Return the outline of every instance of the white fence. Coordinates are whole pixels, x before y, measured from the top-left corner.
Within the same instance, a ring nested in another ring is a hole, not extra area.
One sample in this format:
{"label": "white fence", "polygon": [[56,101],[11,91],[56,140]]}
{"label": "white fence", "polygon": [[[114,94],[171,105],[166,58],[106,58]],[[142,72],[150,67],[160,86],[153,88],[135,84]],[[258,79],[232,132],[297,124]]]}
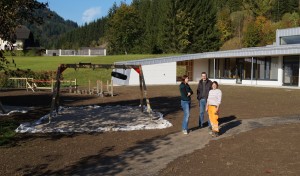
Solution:
{"label": "white fence", "polygon": [[60,50],[46,50],[46,56],[106,56],[106,49],[92,49],[76,50],[64,50],[58,49]]}

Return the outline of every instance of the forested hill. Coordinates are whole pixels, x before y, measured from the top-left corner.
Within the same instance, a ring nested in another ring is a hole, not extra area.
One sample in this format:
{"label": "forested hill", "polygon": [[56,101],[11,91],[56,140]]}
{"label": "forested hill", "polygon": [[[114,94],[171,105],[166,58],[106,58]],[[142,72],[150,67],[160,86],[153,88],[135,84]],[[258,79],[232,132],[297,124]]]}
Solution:
{"label": "forested hill", "polygon": [[56,41],[64,34],[77,28],[78,28],[78,24],[74,22],[69,20],[65,20],[55,12],[48,9],[44,9],[46,10],[38,10],[37,13],[41,14],[44,19],[44,24],[40,25],[36,24],[23,24],[25,25],[30,29],[34,36],[35,42],[39,45],[48,49],[51,48],[56,48]]}
{"label": "forested hill", "polygon": [[69,32],[65,34],[55,43],[55,47],[64,48],[78,48],[84,46],[105,46],[110,54],[139,53],[194,53],[210,51],[234,49],[245,47],[263,46],[271,44],[275,41],[275,35],[276,29],[294,27],[298,27],[300,23],[299,10],[299,0],[196,0],[133,0],[132,5],[120,4],[114,4],[111,8],[108,15],[94,22]]}

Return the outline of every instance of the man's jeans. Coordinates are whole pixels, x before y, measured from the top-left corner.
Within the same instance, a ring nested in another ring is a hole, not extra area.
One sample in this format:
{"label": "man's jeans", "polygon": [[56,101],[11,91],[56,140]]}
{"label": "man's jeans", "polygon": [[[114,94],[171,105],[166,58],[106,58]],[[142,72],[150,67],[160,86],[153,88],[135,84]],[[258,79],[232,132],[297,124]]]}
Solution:
{"label": "man's jeans", "polygon": [[181,105],[184,112],[184,115],[182,123],[182,130],[188,130],[188,125],[190,113],[190,108],[191,102],[189,101],[185,101],[181,100]]}
{"label": "man's jeans", "polygon": [[[206,99],[203,99],[199,100],[200,113],[199,120],[199,127],[203,127],[204,121],[204,115],[206,108]],[[211,125],[209,119],[208,120],[208,126],[211,127]]]}

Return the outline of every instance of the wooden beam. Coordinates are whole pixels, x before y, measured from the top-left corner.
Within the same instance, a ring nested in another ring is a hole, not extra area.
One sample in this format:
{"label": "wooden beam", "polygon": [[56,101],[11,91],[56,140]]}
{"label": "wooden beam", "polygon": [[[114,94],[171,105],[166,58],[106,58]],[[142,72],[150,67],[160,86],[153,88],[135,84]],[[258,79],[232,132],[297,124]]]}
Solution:
{"label": "wooden beam", "polygon": [[139,65],[122,65],[106,64],[98,64],[84,63],[81,63],[77,64],[62,64],[62,67],[67,68],[72,68],[76,69],[81,68],[89,68],[94,69],[98,68],[115,69],[124,69],[139,68]]}
{"label": "wooden beam", "polygon": [[149,99],[147,97],[147,88],[145,82],[144,76],[143,73],[142,66],[140,66],[140,76],[142,81],[144,94],[144,98],[146,99],[147,108],[147,112],[150,113],[152,112],[152,109],[151,108]]}
{"label": "wooden beam", "polygon": [[0,103],[0,108],[3,114],[7,113],[6,112],[3,106],[1,100]]}
{"label": "wooden beam", "polygon": [[57,70],[56,79],[56,80],[52,96],[51,108],[49,118],[49,123],[51,122],[53,114],[53,112],[55,109],[57,114],[58,112],[59,104],[59,100],[60,84],[61,72],[62,68],[64,70],[62,66],[59,66]]}
{"label": "wooden beam", "polygon": [[140,88],[140,100],[141,112],[145,111],[144,110],[143,103],[144,96],[143,95],[143,87],[142,78],[141,74],[139,74],[139,78]]}

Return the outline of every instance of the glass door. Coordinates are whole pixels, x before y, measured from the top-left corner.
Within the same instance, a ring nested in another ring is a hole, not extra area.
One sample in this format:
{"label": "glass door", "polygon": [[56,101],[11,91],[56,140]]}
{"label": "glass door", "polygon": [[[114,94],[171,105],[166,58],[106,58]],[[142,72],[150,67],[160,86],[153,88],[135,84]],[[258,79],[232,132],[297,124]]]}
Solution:
{"label": "glass door", "polygon": [[298,86],[299,84],[299,56],[287,56],[283,58],[283,72],[284,70],[283,77],[283,84],[287,86]]}
{"label": "glass door", "polygon": [[236,60],[236,72],[235,70],[236,76],[236,84],[242,84],[243,72],[244,63],[244,59],[239,58],[237,59]]}

